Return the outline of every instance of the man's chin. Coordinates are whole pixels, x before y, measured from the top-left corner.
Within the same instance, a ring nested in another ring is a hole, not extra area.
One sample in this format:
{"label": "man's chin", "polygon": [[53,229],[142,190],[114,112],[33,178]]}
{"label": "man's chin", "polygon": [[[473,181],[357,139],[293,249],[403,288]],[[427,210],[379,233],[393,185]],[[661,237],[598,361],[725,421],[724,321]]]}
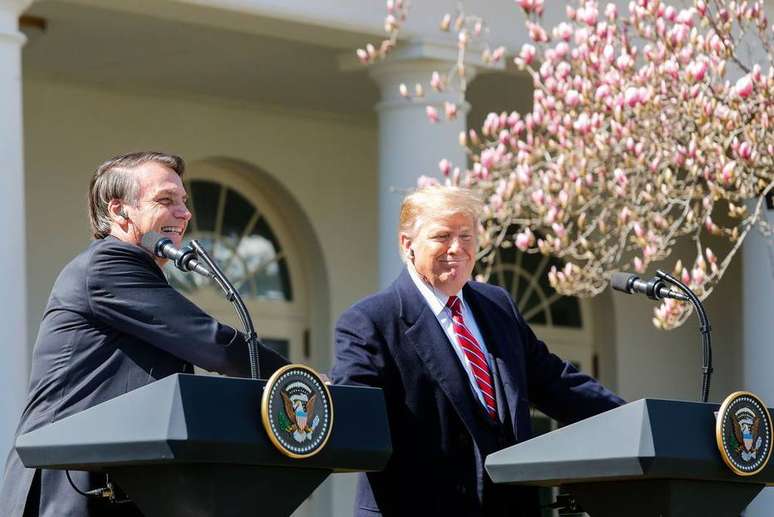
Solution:
{"label": "man's chin", "polygon": [[465,275],[460,272],[453,271],[448,273],[440,275],[438,278],[438,286],[439,290],[450,296],[457,293],[465,284],[469,279],[470,275]]}

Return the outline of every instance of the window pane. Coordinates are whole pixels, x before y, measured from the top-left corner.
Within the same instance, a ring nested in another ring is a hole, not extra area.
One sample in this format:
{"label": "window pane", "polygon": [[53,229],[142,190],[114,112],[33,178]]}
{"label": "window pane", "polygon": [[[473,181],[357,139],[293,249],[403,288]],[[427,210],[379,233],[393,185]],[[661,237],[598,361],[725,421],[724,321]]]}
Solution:
{"label": "window pane", "polygon": [[[514,247],[499,250],[497,259],[487,282],[503,287],[512,294],[514,301],[521,313],[527,315],[529,324],[549,325],[561,327],[582,328],[582,321],[579,300],[573,297],[557,297],[547,278],[547,273],[553,265],[561,270],[564,262],[554,257],[546,259],[543,255],[524,253]],[[529,296],[523,302],[522,307],[517,306],[529,289]],[[551,303],[546,302],[553,299]]]}
{"label": "window pane", "polygon": [[191,187],[189,194],[192,200],[192,205],[196,219],[196,223],[195,228],[201,232],[211,232],[215,230],[215,223],[221,186],[213,182],[196,180],[190,183]]}
{"label": "window pane", "polygon": [[256,209],[242,195],[233,190],[229,189],[227,192],[223,216],[223,221],[221,231],[222,236],[239,239],[245,230],[245,227],[252,217]]}
{"label": "window pane", "polygon": [[[208,250],[243,297],[288,301],[293,299],[289,271],[278,240],[267,222],[252,203],[240,193],[232,189],[227,189],[222,199],[223,186],[211,181],[194,180],[190,182],[190,196],[196,219],[195,224],[190,225],[197,230],[186,236],[191,239],[197,239],[204,248]],[[217,290],[217,286],[202,277],[176,271],[173,266],[166,268],[170,283],[185,293],[191,293],[206,285]],[[218,212],[222,214],[220,224],[216,221]],[[220,234],[214,234],[220,225]],[[223,199],[225,206],[218,206]]]}
{"label": "window pane", "polygon": [[580,306],[577,298],[572,297],[562,296],[551,305],[550,309],[554,325],[568,327],[581,328],[582,326]]}

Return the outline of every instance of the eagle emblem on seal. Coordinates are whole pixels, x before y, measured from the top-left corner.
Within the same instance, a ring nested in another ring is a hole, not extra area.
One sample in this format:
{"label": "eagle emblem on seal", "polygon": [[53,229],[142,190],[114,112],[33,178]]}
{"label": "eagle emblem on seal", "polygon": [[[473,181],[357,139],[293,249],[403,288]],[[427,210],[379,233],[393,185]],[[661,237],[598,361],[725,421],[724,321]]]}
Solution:
{"label": "eagle emblem on seal", "polygon": [[306,440],[311,440],[312,434],[320,419],[318,418],[310,422],[310,416],[314,415],[314,409],[317,396],[318,395],[314,394],[307,398],[302,396],[292,397],[285,392],[281,393],[284,405],[284,411],[286,416],[289,421],[286,426],[285,431],[292,434],[295,440],[300,443]]}
{"label": "eagle emblem on seal", "polygon": [[762,438],[759,434],[761,423],[761,418],[754,413],[751,409],[744,407],[734,413],[732,418],[734,435],[738,444],[734,451],[745,461],[749,461],[755,458],[762,444]]}

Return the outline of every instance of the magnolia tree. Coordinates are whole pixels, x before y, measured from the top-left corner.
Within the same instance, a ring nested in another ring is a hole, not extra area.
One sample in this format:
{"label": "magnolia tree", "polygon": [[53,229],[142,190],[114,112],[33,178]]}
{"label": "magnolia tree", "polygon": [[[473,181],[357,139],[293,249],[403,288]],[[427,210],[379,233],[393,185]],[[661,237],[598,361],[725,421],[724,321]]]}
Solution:
{"label": "magnolia tree", "polygon": [[[460,143],[468,149],[471,167],[464,171],[443,159],[439,165],[445,183],[473,188],[486,202],[480,237],[484,280],[490,271],[497,248],[515,246],[524,252],[558,256],[566,266],[549,271],[549,283],[561,294],[590,297],[604,290],[612,271],[633,269],[643,273],[652,263],[666,259],[679,240],[691,239],[697,254],[691,264],[675,263],[673,272],[703,299],[712,292],[750,231],[757,227],[770,240],[772,232],[762,215],[774,185],[774,58],[772,29],[768,25],[762,1],[696,0],[691,8],[677,8],[659,0],[634,0],[623,13],[613,3],[602,6],[595,1],[568,2],[565,21],[552,28],[542,26],[543,0],[517,0],[515,8],[523,10],[531,43],[513,52],[515,65],[529,73],[535,85],[532,112],[490,113],[479,130],[460,135]],[[441,30],[456,32],[459,50],[458,62],[451,71],[433,74],[429,84],[437,90],[452,88],[464,95],[465,57],[480,38],[484,62],[498,62],[508,54],[505,48],[487,48],[485,21],[460,12],[442,17]],[[378,48],[370,45],[356,53],[365,64],[384,58],[394,46],[408,7],[399,0],[388,0],[385,28],[389,35]],[[654,325],[672,329],[684,322],[692,310],[688,304],[667,300],[655,309]],[[457,116],[457,106],[448,102],[443,110],[427,109],[431,123]],[[709,235],[728,242],[714,251],[705,244]],[[420,85],[412,92],[401,86],[404,97],[423,94]],[[440,179],[421,177],[420,184]]]}

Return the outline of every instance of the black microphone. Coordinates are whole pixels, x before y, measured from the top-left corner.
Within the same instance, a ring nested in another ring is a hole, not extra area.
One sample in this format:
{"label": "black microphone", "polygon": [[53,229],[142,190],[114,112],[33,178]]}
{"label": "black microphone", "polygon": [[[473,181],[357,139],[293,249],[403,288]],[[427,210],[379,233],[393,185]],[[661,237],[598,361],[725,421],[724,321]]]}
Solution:
{"label": "black microphone", "polygon": [[143,235],[140,244],[141,247],[153,255],[162,258],[166,258],[172,260],[177,268],[185,272],[194,272],[212,279],[212,274],[209,269],[199,263],[196,253],[190,246],[186,246],[181,249],[177,249],[171,239],[156,232],[148,232]]}
{"label": "black microphone", "polygon": [[646,295],[653,300],[660,300],[666,298],[670,298],[685,301],[691,301],[686,295],[669,287],[662,279],[655,277],[647,281],[641,279],[634,274],[621,272],[616,272],[612,274],[610,283],[613,289],[624,292],[628,294],[641,293]]}

